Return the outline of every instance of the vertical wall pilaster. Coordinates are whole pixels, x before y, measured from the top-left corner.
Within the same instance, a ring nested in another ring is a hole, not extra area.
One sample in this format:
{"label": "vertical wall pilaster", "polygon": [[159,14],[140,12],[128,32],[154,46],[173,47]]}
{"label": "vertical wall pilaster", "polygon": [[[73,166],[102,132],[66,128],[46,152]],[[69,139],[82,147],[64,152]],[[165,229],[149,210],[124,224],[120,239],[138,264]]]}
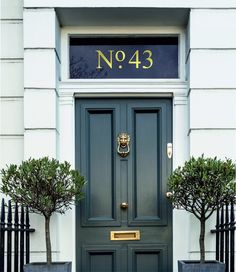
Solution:
{"label": "vertical wall pilaster", "polygon": [[68,90],[64,93],[62,89],[60,92],[59,106],[60,108],[60,145],[61,145],[60,150],[60,159],[63,160],[69,161],[72,165],[74,168],[75,154],[75,143],[74,134],[75,136],[74,127],[75,122],[74,117],[74,97],[72,92]]}
{"label": "vertical wall pilaster", "polygon": [[[208,157],[217,157],[223,159],[226,157],[236,159],[236,110],[235,106],[236,96],[236,38],[235,34],[236,14],[236,9],[194,9],[190,11],[189,32],[189,48],[187,56],[187,64],[189,68],[189,101],[190,115],[189,124],[190,156],[199,156],[203,154]],[[198,240],[199,232],[198,223],[192,215],[190,218],[190,247],[189,251],[191,259],[199,259],[199,249]],[[214,228],[215,220],[212,216],[212,222],[208,222],[206,232],[206,250],[208,259],[214,259],[215,254],[214,242],[215,236],[210,234],[210,229]]]}
{"label": "vertical wall pilaster", "polygon": [[[63,91],[61,88],[60,93],[59,101],[60,115],[59,121],[60,131],[60,160],[62,161],[67,160],[74,168],[75,154],[75,134],[74,129],[75,125],[74,101],[73,91],[67,90]],[[60,222],[59,226],[59,230],[62,235],[60,235],[60,253],[62,257],[66,260],[72,260],[72,271],[75,271],[76,258],[75,254],[75,250],[70,250],[75,248],[76,234],[76,224],[74,215],[75,213],[75,207],[72,207],[72,210],[67,212],[67,213],[59,218]],[[62,234],[66,232],[66,236]]]}
{"label": "vertical wall pilaster", "polygon": [[173,137],[175,140],[174,146],[173,167],[174,169],[180,165],[182,165],[189,157],[189,143],[188,134],[189,124],[189,120],[188,113],[189,115],[188,103],[188,99],[186,95],[186,91],[184,90],[180,93],[175,93],[173,101],[173,108],[174,112],[173,114],[174,118],[173,123],[174,124],[173,131]]}
{"label": "vertical wall pilaster", "polygon": [[[186,95],[186,90],[183,90],[174,94],[173,105],[173,118],[174,116],[173,125],[174,152],[173,159],[173,169],[177,168],[178,166],[183,164],[189,157],[189,143],[188,132],[189,126],[188,117],[189,113],[188,104],[188,99]],[[177,265],[177,261],[181,259],[188,259],[188,249],[189,247],[188,240],[183,238],[180,234],[180,230],[179,226],[181,225],[181,232],[186,234],[187,237],[189,230],[189,223],[188,225],[189,218],[187,213],[183,210],[178,210],[174,209],[173,212],[173,252],[174,260],[173,258],[174,271],[178,271]],[[182,224],[183,221],[186,224]]]}
{"label": "vertical wall pilaster", "polygon": [[[58,146],[59,136],[58,107],[58,86],[60,66],[60,49],[59,26],[56,14],[54,9],[42,9],[24,9],[24,101],[24,158],[27,159],[30,157],[35,158],[46,156],[58,158],[59,150]],[[32,224],[37,225],[37,234],[32,239],[31,248],[32,252],[37,252],[31,254],[32,261],[36,260],[45,261],[46,256],[44,238],[44,227],[43,218],[39,216],[32,216]],[[53,255],[53,261],[57,261],[59,257],[59,253],[60,235],[58,229],[58,217],[54,215],[51,223],[54,228],[51,234]]]}
{"label": "vertical wall pilaster", "polygon": [[39,157],[46,156],[58,158],[58,142],[59,136],[58,121],[58,97],[57,88],[59,77],[58,73],[60,64],[60,51],[58,39],[59,27],[55,11],[54,9],[25,9],[24,12],[24,95],[24,121],[25,133],[24,142],[25,146],[24,155],[25,158],[32,157]]}

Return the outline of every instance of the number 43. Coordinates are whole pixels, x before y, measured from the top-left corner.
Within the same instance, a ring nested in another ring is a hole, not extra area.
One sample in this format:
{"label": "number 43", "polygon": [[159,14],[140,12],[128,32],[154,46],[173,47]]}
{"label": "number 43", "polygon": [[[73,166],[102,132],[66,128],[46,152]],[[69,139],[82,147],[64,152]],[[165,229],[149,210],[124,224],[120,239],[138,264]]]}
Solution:
{"label": "number 43", "polygon": [[[141,61],[139,59],[139,50],[136,50],[132,57],[130,59],[128,63],[130,64],[134,64],[136,68],[137,69],[138,69],[140,64],[141,64]],[[151,68],[153,64],[152,53],[150,50],[145,50],[143,53],[143,55],[147,54],[147,56],[145,60],[150,64],[148,65],[143,65],[142,67],[143,69],[147,69]]]}

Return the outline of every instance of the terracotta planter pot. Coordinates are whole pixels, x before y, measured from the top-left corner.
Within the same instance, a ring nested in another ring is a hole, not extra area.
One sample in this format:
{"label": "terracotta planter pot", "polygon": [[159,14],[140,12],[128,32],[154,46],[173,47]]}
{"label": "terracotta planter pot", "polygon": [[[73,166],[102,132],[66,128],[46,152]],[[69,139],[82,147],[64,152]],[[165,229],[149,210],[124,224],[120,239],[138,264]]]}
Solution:
{"label": "terracotta planter pot", "polygon": [[225,264],[217,261],[206,261],[205,263],[201,263],[198,261],[178,261],[178,271],[181,272],[224,272],[225,270]]}
{"label": "terracotta planter pot", "polygon": [[24,272],[71,272],[71,262],[55,262],[50,265],[48,265],[45,263],[34,263],[26,264],[24,267]]}

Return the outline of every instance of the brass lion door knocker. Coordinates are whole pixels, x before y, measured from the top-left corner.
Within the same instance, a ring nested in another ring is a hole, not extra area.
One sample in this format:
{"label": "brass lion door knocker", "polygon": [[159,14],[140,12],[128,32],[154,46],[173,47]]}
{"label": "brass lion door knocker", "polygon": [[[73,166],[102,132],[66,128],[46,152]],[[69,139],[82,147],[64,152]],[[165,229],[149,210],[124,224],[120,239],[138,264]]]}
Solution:
{"label": "brass lion door knocker", "polygon": [[128,155],[130,151],[130,145],[129,147],[130,141],[130,136],[126,133],[123,132],[119,134],[117,138],[117,150],[118,154],[122,157],[124,157],[128,156]]}

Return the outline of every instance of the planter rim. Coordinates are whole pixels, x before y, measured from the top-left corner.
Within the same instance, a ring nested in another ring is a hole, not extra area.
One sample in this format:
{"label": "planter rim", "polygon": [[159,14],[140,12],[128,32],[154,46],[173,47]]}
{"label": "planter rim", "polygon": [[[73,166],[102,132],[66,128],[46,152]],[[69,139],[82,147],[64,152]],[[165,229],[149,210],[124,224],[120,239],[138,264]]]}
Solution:
{"label": "planter rim", "polygon": [[24,272],[71,272],[72,263],[70,262],[54,262],[49,265],[48,266],[47,262],[34,262],[24,265]]}
{"label": "planter rim", "polygon": [[[194,264],[198,263],[199,264],[201,263],[200,260],[178,260],[178,262],[183,263],[190,264]],[[225,263],[215,260],[207,260],[203,263],[201,264],[209,264],[216,263],[220,263],[224,264]]]}
{"label": "planter rim", "polygon": [[53,265],[67,264],[71,264],[73,262],[67,261],[61,261],[59,262],[53,262],[50,264],[45,263],[47,262],[32,262],[24,265],[50,265],[48,266]]}

